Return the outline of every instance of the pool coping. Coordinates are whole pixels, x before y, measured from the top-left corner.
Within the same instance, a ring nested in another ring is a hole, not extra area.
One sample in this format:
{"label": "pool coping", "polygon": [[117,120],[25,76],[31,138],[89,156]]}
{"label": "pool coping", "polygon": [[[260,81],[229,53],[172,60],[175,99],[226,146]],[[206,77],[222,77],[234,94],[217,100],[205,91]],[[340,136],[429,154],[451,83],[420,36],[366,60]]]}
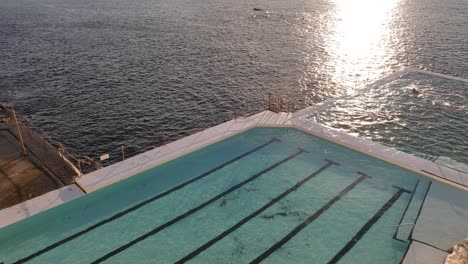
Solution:
{"label": "pool coping", "polygon": [[0,229],[11,224],[18,222],[24,219],[57,206],[75,199],[86,194],[86,193],[74,184],[69,185],[34,198],[13,206],[0,210]]}
{"label": "pool coping", "polygon": [[[248,117],[240,117],[207,129],[146,152],[77,178],[75,184],[66,186],[61,189],[53,191],[39,197],[0,211],[0,216],[6,216],[15,212],[14,218],[6,217],[0,217],[0,228],[15,223],[33,215],[42,212],[78,197],[105,187],[167,162],[255,127],[276,127],[293,128],[334,143],[354,150],[414,172],[468,191],[468,174],[438,165],[432,162],[371,141],[353,136],[333,128],[328,127],[306,119],[304,115],[300,115],[288,113],[276,113],[269,111],[264,111]],[[69,197],[62,197],[65,188],[76,189],[76,196]],[[54,203],[47,203],[52,199]]]}

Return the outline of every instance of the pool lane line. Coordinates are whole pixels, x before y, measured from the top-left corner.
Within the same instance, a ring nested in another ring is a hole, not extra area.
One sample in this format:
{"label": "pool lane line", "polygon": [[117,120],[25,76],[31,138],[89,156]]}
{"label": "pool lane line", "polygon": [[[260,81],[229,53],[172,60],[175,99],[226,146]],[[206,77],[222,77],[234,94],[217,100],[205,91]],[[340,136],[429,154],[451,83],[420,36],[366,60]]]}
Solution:
{"label": "pool lane line", "polygon": [[322,172],[328,168],[333,165],[340,165],[332,160],[325,159],[327,163],[311,174],[273,199],[262,207],[246,217],[234,225],[217,236],[198,248],[187,255],[174,264],[179,264],[184,263],[192,259],[198,255],[236,230],[246,223],[248,222],[291,193],[306,183],[311,179],[318,175]]}
{"label": "pool lane line", "polygon": [[[400,226],[402,223],[404,219],[406,213],[409,208],[410,205],[416,192],[418,185],[419,187],[420,180],[418,180],[411,194],[411,196],[407,205],[402,215],[394,233],[393,238],[394,239],[401,242],[407,242],[407,240],[403,240],[398,238],[397,236]],[[421,205],[422,207],[422,204]]]}
{"label": "pool lane line", "polygon": [[14,264],[18,264],[27,262],[34,258],[39,256],[51,250],[77,238],[84,234],[93,230],[101,226],[111,222],[121,217],[146,205],[157,200],[178,190],[186,186],[211,174],[225,167],[230,164],[243,158],[275,142],[280,142],[280,140],[273,137],[271,140],[230,160],[229,160],[214,168],[201,174],[170,189],[150,198],[114,215],[99,222],[81,231],[63,239],[36,252],[13,263]]}
{"label": "pool lane line", "polygon": [[110,252],[96,260],[90,263],[94,264],[100,263],[116,255],[125,250],[155,234],[187,217],[211,204],[218,200],[224,196],[240,188],[250,182],[256,179],[262,175],[274,169],[284,163],[307,151],[303,149],[299,148],[299,150],[293,154],[279,161],[265,169],[257,173],[243,181],[231,187],[227,190],[206,201],[165,223],[160,225],[157,227],[122,246]]}
{"label": "pool lane line", "polygon": [[308,218],[300,224],[289,233],[276,243],[257,257],[257,258],[250,262],[250,264],[256,264],[261,262],[267,258],[273,253],[280,248],[300,232],[327,210],[334,204],[350,191],[367,178],[369,178],[369,176],[363,173],[359,173],[361,176],[341,191],[334,197],[318,210]]}
{"label": "pool lane line", "polygon": [[409,191],[405,189],[394,186],[393,187],[397,188],[397,192],[395,192],[393,196],[382,206],[374,216],[370,219],[366,223],[353,237],[332,259],[327,264],[335,264],[353,248],[359,241],[372,227],[384,214],[387,210],[391,208],[394,203],[398,200],[403,193],[408,193]]}

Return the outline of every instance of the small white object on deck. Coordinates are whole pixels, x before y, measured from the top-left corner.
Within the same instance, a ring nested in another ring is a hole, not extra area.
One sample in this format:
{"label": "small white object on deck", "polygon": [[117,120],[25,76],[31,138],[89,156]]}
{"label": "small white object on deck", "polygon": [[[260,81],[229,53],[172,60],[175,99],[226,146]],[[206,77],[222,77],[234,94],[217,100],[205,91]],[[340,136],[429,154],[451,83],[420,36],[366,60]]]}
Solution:
{"label": "small white object on deck", "polygon": [[100,159],[101,161],[106,160],[110,158],[109,154],[105,154],[101,156],[100,155]]}

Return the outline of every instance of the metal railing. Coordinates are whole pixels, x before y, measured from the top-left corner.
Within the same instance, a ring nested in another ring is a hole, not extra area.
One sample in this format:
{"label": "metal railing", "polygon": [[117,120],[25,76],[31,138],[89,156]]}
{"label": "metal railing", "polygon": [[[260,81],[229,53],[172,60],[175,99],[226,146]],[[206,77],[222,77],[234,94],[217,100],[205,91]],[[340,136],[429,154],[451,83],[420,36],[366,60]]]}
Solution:
{"label": "metal railing", "polygon": [[[28,130],[29,135],[35,134],[39,136],[44,148],[48,148],[59,153],[65,162],[70,162],[79,172],[79,176],[116,163],[156,148],[166,145],[168,142],[168,136],[165,130],[161,131],[161,141],[157,144],[146,147],[143,149],[131,150],[124,144],[117,146],[103,155],[96,155],[90,156],[73,153],[70,149],[47,133],[44,129],[34,126],[28,118],[22,117],[18,117],[18,122]],[[251,116],[264,110],[269,110],[276,113],[283,112],[290,113],[302,108],[300,106],[305,107],[305,104],[282,95],[274,95],[269,92],[268,97],[265,101],[266,106],[263,108],[258,107],[258,101],[255,101],[253,105],[244,102],[241,107],[236,108],[232,113],[227,113],[223,119],[228,120]],[[201,130],[208,128],[204,126]]]}
{"label": "metal railing", "polygon": [[269,93],[268,98],[268,102],[267,107],[266,109],[276,113],[282,112],[291,113],[304,108],[308,106],[304,101],[295,100],[289,97],[282,95],[274,95],[270,93]]}
{"label": "metal railing", "polygon": [[102,168],[101,164],[94,158],[82,155],[76,154],[72,152],[66,147],[61,143],[50,136],[43,129],[33,126],[32,124],[28,119],[23,117],[18,118],[20,124],[27,128],[27,132],[32,138],[35,133],[40,139],[40,142],[43,147],[50,150],[58,152],[62,158],[64,162],[68,162],[73,166],[79,171],[79,176],[87,172],[97,169]]}

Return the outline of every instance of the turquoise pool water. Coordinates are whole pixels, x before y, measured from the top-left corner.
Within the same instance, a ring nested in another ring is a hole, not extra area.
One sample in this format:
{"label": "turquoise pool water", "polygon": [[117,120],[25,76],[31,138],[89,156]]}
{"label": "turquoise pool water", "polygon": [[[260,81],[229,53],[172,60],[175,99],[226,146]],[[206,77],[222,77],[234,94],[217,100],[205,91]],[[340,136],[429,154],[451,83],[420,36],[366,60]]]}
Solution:
{"label": "turquoise pool water", "polygon": [[431,179],[294,129],[284,128],[255,128],[207,147],[75,200],[7,227],[0,229],[0,262],[9,263],[399,263],[407,248],[411,230],[396,228],[398,224],[415,221]]}

